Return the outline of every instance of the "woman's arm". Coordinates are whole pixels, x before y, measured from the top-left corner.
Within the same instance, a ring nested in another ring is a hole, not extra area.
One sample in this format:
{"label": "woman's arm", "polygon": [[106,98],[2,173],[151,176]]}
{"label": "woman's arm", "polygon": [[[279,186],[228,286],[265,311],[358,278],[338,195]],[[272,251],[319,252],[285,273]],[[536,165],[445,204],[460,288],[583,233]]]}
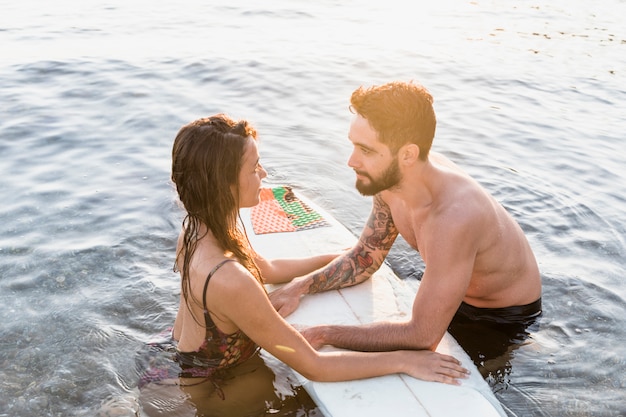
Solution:
{"label": "woman's arm", "polygon": [[405,373],[421,379],[456,384],[459,378],[466,378],[467,372],[455,358],[428,351],[358,352],[347,351],[329,352],[319,352],[312,348],[303,336],[290,325],[275,311],[261,285],[239,264],[231,263],[222,268],[212,279],[208,294],[210,308],[214,315],[222,319],[215,324],[224,323],[239,328],[261,347],[309,379],[319,381],[336,381],[358,379],[394,373]]}
{"label": "woman's arm", "polygon": [[258,256],[255,260],[261,271],[263,277],[266,284],[277,284],[287,282],[298,276],[305,275],[326,265],[338,256],[339,252],[335,254],[327,254],[304,258],[275,259],[271,260]]}

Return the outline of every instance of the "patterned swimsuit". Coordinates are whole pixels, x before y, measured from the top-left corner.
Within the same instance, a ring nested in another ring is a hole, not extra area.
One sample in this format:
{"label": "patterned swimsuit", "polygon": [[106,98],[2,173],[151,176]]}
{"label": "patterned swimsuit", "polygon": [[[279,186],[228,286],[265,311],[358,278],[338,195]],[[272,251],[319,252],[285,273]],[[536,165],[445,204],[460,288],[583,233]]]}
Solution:
{"label": "patterned swimsuit", "polygon": [[141,373],[139,384],[140,388],[149,383],[166,383],[163,381],[179,378],[198,378],[211,379],[216,386],[224,371],[247,360],[258,351],[259,347],[240,330],[231,334],[227,334],[219,330],[211,318],[206,303],[206,294],[209,282],[214,273],[227,262],[235,262],[231,259],[227,259],[216,265],[206,278],[203,294],[203,308],[206,331],[205,339],[197,351],[187,352],[182,352],[177,349],[170,330],[166,340],[155,341],[147,344],[148,352],[140,359],[144,362],[140,367],[146,370]]}
{"label": "patterned swimsuit", "polygon": [[210,316],[206,302],[206,294],[209,282],[214,273],[226,263],[235,261],[228,259],[219,263],[208,275],[203,289],[203,308],[206,330],[206,335],[203,343],[197,351],[191,352],[177,352],[177,360],[182,370],[180,377],[209,377],[217,370],[227,368],[242,362],[248,359],[257,352],[259,347],[240,330],[230,334],[226,334],[217,328]]}

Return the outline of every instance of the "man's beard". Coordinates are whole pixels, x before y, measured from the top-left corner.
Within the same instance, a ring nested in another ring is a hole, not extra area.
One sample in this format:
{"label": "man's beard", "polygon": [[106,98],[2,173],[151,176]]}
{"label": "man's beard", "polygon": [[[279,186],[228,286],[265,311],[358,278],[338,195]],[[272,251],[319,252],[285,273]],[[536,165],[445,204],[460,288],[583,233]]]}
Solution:
{"label": "man's beard", "polygon": [[395,157],[388,167],[385,170],[379,179],[375,180],[367,174],[361,173],[360,175],[370,179],[370,183],[366,185],[357,179],[355,186],[360,193],[365,196],[372,196],[397,185],[401,181],[401,176],[397,157]]}

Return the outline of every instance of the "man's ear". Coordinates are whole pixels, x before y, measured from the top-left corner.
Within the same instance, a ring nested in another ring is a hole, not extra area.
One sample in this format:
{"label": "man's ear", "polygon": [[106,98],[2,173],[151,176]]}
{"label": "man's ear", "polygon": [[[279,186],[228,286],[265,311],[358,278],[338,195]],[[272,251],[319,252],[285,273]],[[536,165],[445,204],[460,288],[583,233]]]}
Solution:
{"label": "man's ear", "polygon": [[407,165],[411,165],[415,163],[419,159],[420,149],[418,145],[410,143],[405,145],[401,147],[398,153],[400,163]]}

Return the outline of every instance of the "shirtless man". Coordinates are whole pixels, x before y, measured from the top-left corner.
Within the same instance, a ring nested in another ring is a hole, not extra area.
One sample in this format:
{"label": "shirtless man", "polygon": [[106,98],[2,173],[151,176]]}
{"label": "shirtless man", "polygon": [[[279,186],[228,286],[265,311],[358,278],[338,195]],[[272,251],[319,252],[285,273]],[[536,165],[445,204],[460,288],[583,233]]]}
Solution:
{"label": "shirtless man", "polygon": [[354,146],[348,165],[356,172],[356,187],[362,195],[373,196],[372,212],[356,245],[324,268],[294,280],[271,295],[272,303],[283,317],[295,310],[302,295],[354,285],[367,280],[381,265],[399,233],[413,249],[419,252],[425,264],[425,270],[413,306],[410,320],[403,322],[379,322],[358,326],[324,325],[303,330],[304,336],[316,347],[328,344],[343,348],[366,351],[381,351],[401,349],[435,349],[452,321],[480,322],[490,326],[527,326],[541,314],[541,279],[537,263],[523,231],[505,209],[474,180],[444,156],[430,152],[436,124],[431,95],[423,87],[413,83],[392,82],[384,85],[357,89],[351,96],[351,109],[355,114],[349,130],[349,139]]}

